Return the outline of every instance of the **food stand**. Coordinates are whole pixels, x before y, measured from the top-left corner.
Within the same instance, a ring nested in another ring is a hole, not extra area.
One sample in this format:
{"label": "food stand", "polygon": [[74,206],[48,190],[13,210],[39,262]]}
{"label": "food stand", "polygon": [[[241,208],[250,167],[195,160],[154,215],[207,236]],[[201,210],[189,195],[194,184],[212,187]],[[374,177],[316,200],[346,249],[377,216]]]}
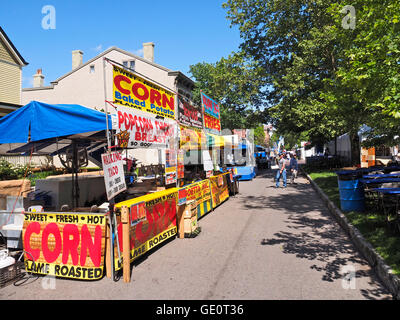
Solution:
{"label": "food stand", "polygon": [[[23,219],[17,223],[16,208],[10,211],[1,213],[8,215],[9,221],[15,216],[13,229],[21,232],[24,248],[24,260],[25,270],[37,274],[43,274],[75,279],[94,280],[103,277],[107,227],[105,213],[55,212],[37,212],[31,207],[22,209]],[[68,152],[71,146],[84,146],[88,152],[94,147],[106,146],[105,133],[107,125],[111,125],[111,119],[103,113],[77,105],[53,105],[32,101],[27,105],[0,119],[0,141],[3,151],[26,153],[50,154],[54,155]],[[7,230],[10,225],[6,222],[1,228]],[[71,160],[77,164],[76,152]],[[71,200],[73,205],[75,200],[73,191]],[[76,186],[77,180],[71,180]],[[75,169],[72,173],[77,174]]]}
{"label": "food stand", "polygon": [[[220,136],[219,107],[213,100],[203,95],[203,110],[195,106],[176,93],[126,70],[121,66],[112,63],[113,73],[113,101],[105,101],[111,108],[111,115],[76,105],[51,105],[38,102],[32,102],[0,120],[0,145],[11,152],[39,153],[54,155],[65,153],[73,146],[74,173],[72,198],[79,196],[78,172],[77,159],[79,147],[84,147],[102,164],[104,179],[104,195],[108,201],[82,212],[69,211],[59,212],[52,210],[45,212],[23,211],[24,218],[21,226],[25,269],[31,273],[81,280],[96,280],[106,276],[116,281],[116,272],[123,269],[124,281],[130,282],[130,263],[165,241],[183,232],[183,212],[190,213],[188,221],[192,224],[228,199],[232,175],[231,171],[222,173],[217,170],[215,156],[224,146],[224,138]],[[128,153],[139,148],[159,150],[159,163],[151,168],[155,176],[142,167],[134,167]],[[187,163],[187,153],[197,152],[197,163]],[[177,105],[178,115],[174,114]]]}

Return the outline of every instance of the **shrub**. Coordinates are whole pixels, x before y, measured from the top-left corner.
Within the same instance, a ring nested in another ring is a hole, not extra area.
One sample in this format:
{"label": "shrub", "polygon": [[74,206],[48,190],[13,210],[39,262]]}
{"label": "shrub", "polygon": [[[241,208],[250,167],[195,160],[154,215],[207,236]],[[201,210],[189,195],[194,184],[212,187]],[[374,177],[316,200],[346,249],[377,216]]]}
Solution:
{"label": "shrub", "polygon": [[27,165],[24,166],[20,165],[14,166],[10,163],[7,161],[1,158],[0,163],[0,180],[7,180],[20,179],[24,177],[24,176],[28,177],[31,173],[31,168]]}

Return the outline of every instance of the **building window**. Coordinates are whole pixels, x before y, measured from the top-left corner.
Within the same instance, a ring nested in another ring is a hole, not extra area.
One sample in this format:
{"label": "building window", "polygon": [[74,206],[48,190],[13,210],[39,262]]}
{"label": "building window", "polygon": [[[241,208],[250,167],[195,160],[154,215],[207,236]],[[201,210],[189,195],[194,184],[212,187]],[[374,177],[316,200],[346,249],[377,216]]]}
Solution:
{"label": "building window", "polygon": [[123,66],[128,69],[135,70],[135,62],[134,60],[130,60],[128,61],[123,61]]}
{"label": "building window", "polygon": [[95,67],[96,66],[92,65],[90,67],[90,72],[91,74],[95,72]]}

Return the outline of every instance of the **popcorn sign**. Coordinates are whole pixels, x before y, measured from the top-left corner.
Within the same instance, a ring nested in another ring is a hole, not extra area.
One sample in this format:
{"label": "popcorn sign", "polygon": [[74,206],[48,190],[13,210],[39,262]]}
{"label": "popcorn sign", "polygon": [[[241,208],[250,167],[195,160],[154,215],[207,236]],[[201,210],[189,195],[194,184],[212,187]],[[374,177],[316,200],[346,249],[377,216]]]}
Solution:
{"label": "popcorn sign", "polygon": [[102,161],[107,198],[109,200],[116,196],[118,194],[126,190],[126,186],[124,173],[123,166],[122,157],[120,153],[116,152],[113,152],[102,154]]}

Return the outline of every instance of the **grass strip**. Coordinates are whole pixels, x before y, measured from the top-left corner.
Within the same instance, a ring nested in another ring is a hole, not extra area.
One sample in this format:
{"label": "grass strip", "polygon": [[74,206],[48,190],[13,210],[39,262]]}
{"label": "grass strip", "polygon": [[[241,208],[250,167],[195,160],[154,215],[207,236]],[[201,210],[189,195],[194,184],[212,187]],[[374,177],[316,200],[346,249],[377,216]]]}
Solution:
{"label": "grass strip", "polygon": [[[356,227],[361,233],[365,239],[369,242],[392,269],[395,274],[400,275],[400,233],[395,223],[391,224],[388,224],[383,213],[376,209],[363,212],[344,212],[350,223]],[[334,171],[324,170],[326,171],[315,171],[307,170],[307,172],[315,183],[321,188],[331,201],[340,209],[340,198],[337,179],[337,176]]]}

